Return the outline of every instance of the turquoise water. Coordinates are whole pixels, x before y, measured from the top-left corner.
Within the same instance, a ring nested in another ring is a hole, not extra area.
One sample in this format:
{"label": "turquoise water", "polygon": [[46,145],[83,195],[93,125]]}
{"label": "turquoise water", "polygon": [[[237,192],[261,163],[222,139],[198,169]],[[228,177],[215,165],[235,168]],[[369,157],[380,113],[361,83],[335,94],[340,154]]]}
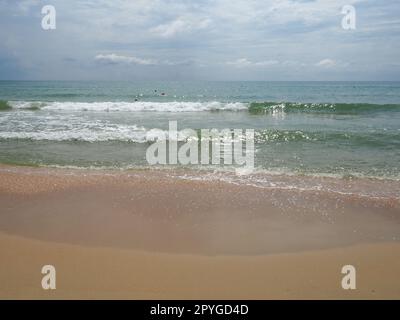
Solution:
{"label": "turquoise water", "polygon": [[178,121],[178,128],[255,129],[255,163],[257,170],[278,173],[347,176],[363,176],[396,179],[400,179],[400,82],[46,82],[0,81],[0,162],[25,165],[124,168],[148,167],[144,154],[151,142],[145,135],[156,128],[167,130],[169,120]]}

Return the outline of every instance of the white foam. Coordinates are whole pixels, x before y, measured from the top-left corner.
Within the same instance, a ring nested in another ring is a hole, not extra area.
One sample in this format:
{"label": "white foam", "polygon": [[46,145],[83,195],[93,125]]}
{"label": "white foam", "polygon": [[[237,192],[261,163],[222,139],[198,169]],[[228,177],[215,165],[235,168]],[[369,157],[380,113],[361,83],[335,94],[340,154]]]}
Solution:
{"label": "white foam", "polygon": [[77,111],[97,111],[116,112],[120,111],[131,112],[145,111],[172,112],[189,112],[212,111],[222,110],[229,111],[247,110],[248,106],[246,104],[238,102],[230,103],[226,103],[214,101],[210,102],[180,102],[176,101],[168,102],[147,102],[142,101],[132,102],[49,102],[45,103],[37,102],[33,103],[24,101],[18,101],[11,104],[14,109],[25,109],[30,107],[34,104],[39,105],[42,110],[54,110]]}
{"label": "white foam", "polygon": [[0,138],[7,139],[27,139],[41,141],[74,141],[72,140],[89,142],[106,141],[126,141],[143,143],[146,142],[146,129],[135,125],[127,126],[120,125],[116,127],[104,125],[99,128],[93,128],[81,127],[64,130],[55,130],[47,129],[40,131],[10,131],[0,132]]}
{"label": "white foam", "polygon": [[111,126],[107,124],[97,125],[90,125],[83,123],[76,127],[70,126],[70,128],[60,130],[51,127],[38,131],[29,130],[28,128],[23,131],[0,131],[0,139],[26,139],[38,141],[72,141],[93,142],[116,141],[142,143],[153,142],[159,139],[166,139],[180,141],[184,141],[198,138],[197,136],[189,137],[179,131],[176,136],[169,136],[169,131],[153,128],[155,129],[148,129],[134,125],[123,125]]}

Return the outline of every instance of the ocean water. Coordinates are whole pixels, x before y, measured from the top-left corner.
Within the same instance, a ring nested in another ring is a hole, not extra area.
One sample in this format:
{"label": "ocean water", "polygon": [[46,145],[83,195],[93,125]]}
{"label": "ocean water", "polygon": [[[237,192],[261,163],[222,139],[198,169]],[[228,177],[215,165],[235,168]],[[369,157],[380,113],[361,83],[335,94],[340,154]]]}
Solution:
{"label": "ocean water", "polygon": [[[150,167],[145,158],[146,150],[152,142],[145,135],[155,129],[167,130],[169,121],[178,121],[178,129],[255,129],[255,162],[256,172],[301,176],[363,177],[396,180],[400,179],[400,82],[84,82],[0,81],[0,163],[39,166],[52,166],[129,169]],[[227,165],[205,169],[232,171],[232,166]],[[190,166],[189,170],[200,170],[206,168],[199,166]]]}

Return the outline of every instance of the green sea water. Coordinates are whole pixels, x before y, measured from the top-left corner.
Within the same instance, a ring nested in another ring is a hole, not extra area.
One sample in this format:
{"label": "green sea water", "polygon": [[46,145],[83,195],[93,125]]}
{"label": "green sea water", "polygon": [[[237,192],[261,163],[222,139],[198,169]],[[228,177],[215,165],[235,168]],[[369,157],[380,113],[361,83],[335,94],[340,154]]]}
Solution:
{"label": "green sea water", "polygon": [[[324,175],[344,177],[359,176],[386,179],[400,179],[400,82],[58,82],[0,81],[0,163],[36,166],[54,166],[128,169],[149,167],[145,158],[146,150],[151,142],[146,135],[156,129],[168,130],[169,121],[177,121],[179,129],[255,129],[255,166],[257,171],[301,175]],[[218,166],[218,170],[230,170],[229,166]],[[190,166],[196,171],[205,168]]]}

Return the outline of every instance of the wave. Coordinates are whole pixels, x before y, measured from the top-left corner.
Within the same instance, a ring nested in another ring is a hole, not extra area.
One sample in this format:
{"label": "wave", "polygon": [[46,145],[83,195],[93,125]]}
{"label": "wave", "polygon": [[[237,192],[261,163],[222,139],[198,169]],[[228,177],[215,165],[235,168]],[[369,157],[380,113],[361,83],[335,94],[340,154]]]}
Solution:
{"label": "wave", "polygon": [[135,126],[123,126],[121,125],[117,127],[109,127],[105,126],[101,128],[88,128],[84,127],[65,130],[51,130],[51,129],[39,131],[24,131],[0,132],[0,139],[7,140],[21,140],[44,141],[51,141],[60,142],[65,141],[96,142],[115,141],[145,143],[148,139],[146,137],[147,132],[144,128]]}
{"label": "wave", "polygon": [[12,107],[8,101],[0,100],[0,111],[11,110],[12,108]]}
{"label": "wave", "polygon": [[281,112],[286,113],[298,112],[319,113],[349,114],[368,113],[372,112],[395,111],[400,111],[400,104],[377,104],[355,103],[302,103],[284,102],[280,103],[272,102],[251,102],[248,109],[252,113],[277,113]]}
{"label": "wave", "polygon": [[255,140],[260,143],[267,142],[321,142],[350,143],[357,146],[382,147],[390,148],[393,147],[400,147],[400,131],[383,131],[355,132],[323,131],[313,131],[291,130],[265,130],[255,131]]}
{"label": "wave", "polygon": [[400,111],[400,104],[378,104],[356,103],[308,103],[286,102],[223,102],[213,101],[199,102],[181,101],[159,102],[144,101],[124,102],[61,102],[21,101],[4,101],[0,100],[0,110],[43,110],[68,111],[123,112],[176,112],[229,111],[246,111],[255,114],[300,113],[319,113],[342,114],[356,114],[380,112],[391,111],[393,112]]}
{"label": "wave", "polygon": [[17,102],[9,102],[9,105],[14,109],[32,109],[68,111],[86,111],[109,112],[138,112],[142,111],[175,112],[188,112],[211,111],[232,111],[247,110],[248,108],[247,104],[238,102],[229,103],[217,102],[216,101],[210,102],[145,102],[141,101],[131,102],[46,102],[35,102],[19,101]]}
{"label": "wave", "polygon": [[[150,129],[135,125],[123,125],[95,124],[91,125],[84,123],[77,127],[66,128],[62,129],[50,128],[39,131],[34,131],[30,129],[21,131],[0,131],[0,140],[23,140],[64,142],[62,141],[91,142],[89,143],[112,141],[118,142],[141,143],[148,143],[153,142],[162,137],[168,138],[168,131],[155,128]],[[314,131],[266,129],[262,130],[255,130],[254,135],[256,144],[273,143],[290,143],[294,142],[315,143],[319,142],[337,144],[347,144],[360,147],[395,148],[400,148],[400,131],[370,132],[358,132]],[[197,136],[192,136],[188,138],[182,131],[178,131],[177,137],[170,137],[170,140],[185,141],[192,139],[197,140],[201,137],[201,129],[196,129]],[[245,140],[245,135],[234,136],[237,139]]]}

